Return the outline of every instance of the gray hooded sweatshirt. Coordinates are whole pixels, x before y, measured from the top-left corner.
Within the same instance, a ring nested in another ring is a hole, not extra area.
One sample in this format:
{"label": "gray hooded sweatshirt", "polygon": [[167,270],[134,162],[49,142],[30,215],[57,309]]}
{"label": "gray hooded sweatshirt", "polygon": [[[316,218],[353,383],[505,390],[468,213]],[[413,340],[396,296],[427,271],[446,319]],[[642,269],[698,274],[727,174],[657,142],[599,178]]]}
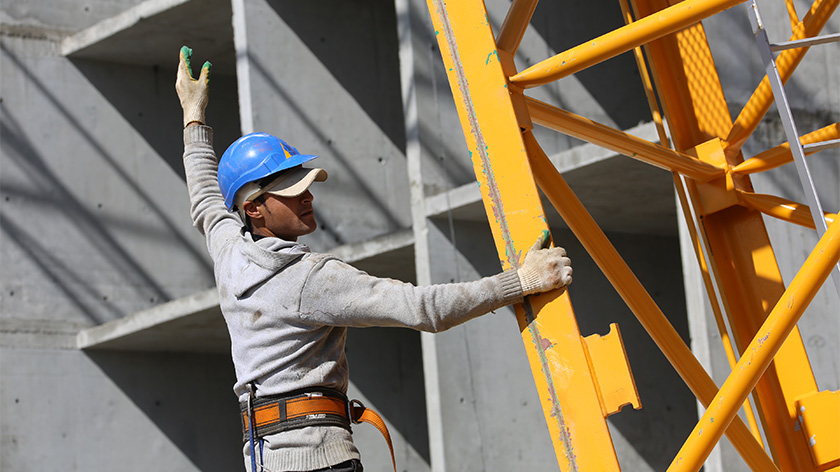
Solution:
{"label": "gray hooded sweatshirt", "polygon": [[[221,309],[229,330],[236,381],[234,391],[242,402],[248,398],[247,384],[255,383],[257,397],[282,394],[303,388],[327,387],[346,393],[349,380],[345,343],[347,327],[405,327],[428,332],[439,332],[503,306],[521,301],[523,296],[518,276],[514,270],[471,282],[420,287],[394,280],[374,277],[354,268],[331,255],[312,253],[306,245],[271,237],[254,240],[238,215],[226,209],[217,181],[217,160],[212,145],[212,129],[206,126],[189,126],[184,131],[184,162],[194,224],[204,236],[213,262]],[[275,471],[304,471],[325,468],[360,456],[349,431],[339,427],[307,427],[265,436],[263,460],[266,468]],[[250,464],[250,448],[245,445],[246,464]]]}

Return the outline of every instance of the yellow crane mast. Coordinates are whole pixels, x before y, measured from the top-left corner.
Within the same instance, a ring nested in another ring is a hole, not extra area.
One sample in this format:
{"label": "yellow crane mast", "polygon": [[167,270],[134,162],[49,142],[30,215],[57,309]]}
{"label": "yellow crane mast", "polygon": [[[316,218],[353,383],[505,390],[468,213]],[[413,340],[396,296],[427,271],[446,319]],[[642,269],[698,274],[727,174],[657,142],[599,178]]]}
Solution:
{"label": "yellow crane mast", "polygon": [[[506,268],[516,267],[536,236],[548,230],[539,191],[546,196],[706,410],[670,466],[673,471],[698,471],[721,436],[725,433],[751,470],[813,471],[840,470],[840,392],[819,392],[796,323],[815,294],[836,269],[840,255],[840,224],[835,213],[815,214],[806,205],[754,192],[749,175],[783,165],[802,155],[837,145],[840,128],[838,122],[745,160],[740,149],[774,102],[774,77],[768,74],[735,120],[731,118],[701,20],[744,2],[735,0],[620,0],[626,25],[518,71],[513,59],[537,4],[536,0],[515,0],[495,36],[482,0],[427,1],[501,263]],[[547,157],[532,133],[534,123],[672,172],[732,372],[719,389]],[[609,335],[581,337],[568,293],[535,295],[516,307],[518,322],[561,471],[603,471],[620,470],[605,418],[627,405],[642,408],[617,326],[613,323]],[[566,77],[630,50],[635,53],[662,145],[647,141],[526,96],[526,90]],[[762,214],[819,230],[820,240],[788,287],[784,286]],[[778,71],[777,81],[786,82],[837,6],[839,0],[817,0],[800,21],[791,5],[793,32],[790,43],[767,68]],[[753,392],[758,416],[746,398]],[[746,423],[736,414],[743,405],[747,414]],[[666,135],[663,119],[667,121],[670,137]]]}

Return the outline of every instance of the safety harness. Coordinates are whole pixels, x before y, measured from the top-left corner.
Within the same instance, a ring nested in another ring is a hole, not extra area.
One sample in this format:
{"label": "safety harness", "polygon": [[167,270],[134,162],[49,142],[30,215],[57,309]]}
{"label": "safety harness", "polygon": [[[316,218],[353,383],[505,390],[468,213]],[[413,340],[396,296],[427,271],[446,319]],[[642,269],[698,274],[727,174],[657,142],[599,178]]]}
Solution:
{"label": "safety harness", "polygon": [[[252,387],[248,401],[240,402],[241,420],[243,431],[243,441],[251,443],[252,470],[256,472],[255,445],[257,440],[267,435],[310,426],[338,426],[352,432],[351,424],[368,423],[377,428],[385,439],[390,451],[393,467],[396,472],[396,467],[392,441],[386,425],[380,415],[373,410],[365,407],[359,400],[349,400],[342,392],[327,388],[315,388],[298,391],[283,395],[255,398]],[[262,442],[260,448],[262,453]]]}

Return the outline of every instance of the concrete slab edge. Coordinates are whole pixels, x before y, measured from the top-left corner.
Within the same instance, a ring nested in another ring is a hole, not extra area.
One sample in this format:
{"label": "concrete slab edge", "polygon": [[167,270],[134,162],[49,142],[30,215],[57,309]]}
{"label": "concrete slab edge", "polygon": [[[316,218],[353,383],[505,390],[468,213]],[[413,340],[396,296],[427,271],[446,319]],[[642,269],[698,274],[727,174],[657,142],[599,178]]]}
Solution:
{"label": "concrete slab edge", "polygon": [[61,44],[61,51],[62,55],[69,57],[100,42],[104,41],[118,33],[127,30],[141,21],[186,3],[192,0],[147,0],[113,17],[101,21],[92,26],[64,39]]}
{"label": "concrete slab edge", "polygon": [[119,338],[183,317],[218,306],[219,302],[216,287],[209,289],[156,306],[97,326],[80,330],[76,337],[76,345],[78,349],[84,349],[91,348],[103,343]]}
{"label": "concrete slab edge", "polygon": [[349,263],[358,262],[387,252],[412,246],[414,243],[414,235],[412,229],[406,229],[365,240],[336,247],[331,249],[327,252]]}

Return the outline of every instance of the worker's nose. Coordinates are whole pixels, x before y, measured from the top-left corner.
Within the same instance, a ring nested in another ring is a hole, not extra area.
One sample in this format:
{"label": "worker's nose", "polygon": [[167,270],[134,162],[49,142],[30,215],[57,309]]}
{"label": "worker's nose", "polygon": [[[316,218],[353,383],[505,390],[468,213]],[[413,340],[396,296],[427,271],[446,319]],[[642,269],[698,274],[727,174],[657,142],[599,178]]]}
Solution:
{"label": "worker's nose", "polygon": [[314,197],[312,194],[309,190],[306,190],[305,192],[301,194],[300,198],[302,203],[308,204],[314,201]]}

